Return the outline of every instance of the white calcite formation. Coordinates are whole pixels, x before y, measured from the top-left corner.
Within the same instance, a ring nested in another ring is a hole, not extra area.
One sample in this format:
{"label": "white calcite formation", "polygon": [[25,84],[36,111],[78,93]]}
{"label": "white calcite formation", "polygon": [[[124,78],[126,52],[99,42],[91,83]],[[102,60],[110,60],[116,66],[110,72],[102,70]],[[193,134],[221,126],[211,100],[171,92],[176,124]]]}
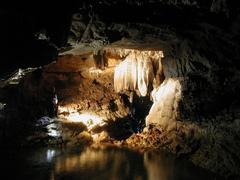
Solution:
{"label": "white calcite formation", "polygon": [[151,95],[153,99],[153,104],[150,110],[149,114],[146,118],[146,125],[153,124],[160,124],[170,128],[175,125],[172,123],[176,120],[178,112],[178,105],[181,98],[182,87],[180,81],[177,77],[176,79],[172,78],[167,78],[169,79],[165,79],[163,83],[157,88],[152,91]]}
{"label": "white calcite formation", "polygon": [[115,67],[114,80],[114,88],[116,92],[120,92],[126,90],[138,91],[141,96],[145,96],[151,92],[151,96],[153,100],[153,104],[147,117],[146,118],[146,125],[155,124],[160,124],[169,128],[173,126],[178,114],[178,105],[182,95],[182,89],[180,81],[182,81],[178,78],[166,78],[162,83],[163,75],[163,70],[161,60],[163,56],[161,51],[136,51],[132,50],[126,57],[124,61],[123,61]]}
{"label": "white calcite formation", "polygon": [[163,56],[161,51],[140,51],[132,50],[129,54],[125,59],[124,61],[123,61],[115,67],[114,80],[114,88],[116,92],[119,92],[123,90],[138,90],[141,96],[146,96],[149,91],[152,87],[156,86],[159,82],[160,75],[162,71],[161,59]]}

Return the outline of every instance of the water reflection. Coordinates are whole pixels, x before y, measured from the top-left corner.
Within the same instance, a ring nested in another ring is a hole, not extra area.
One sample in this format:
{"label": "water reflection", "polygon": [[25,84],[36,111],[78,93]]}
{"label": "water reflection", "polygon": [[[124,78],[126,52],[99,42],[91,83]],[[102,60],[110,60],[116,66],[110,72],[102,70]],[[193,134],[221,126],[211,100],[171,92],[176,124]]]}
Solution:
{"label": "water reflection", "polygon": [[110,148],[90,149],[90,148],[78,154],[65,154],[55,158],[54,164],[53,175],[55,179],[66,179],[70,177],[73,179],[104,179],[117,180],[128,179],[141,180],[145,179],[152,180],[185,179],[212,179],[213,177],[211,174],[201,169],[195,167],[191,164],[183,160],[179,160],[172,156],[164,153],[156,152],[152,152],[138,153],[126,149]]}
{"label": "water reflection", "polygon": [[103,148],[99,149],[87,149],[78,155],[74,154],[64,156],[60,156],[55,159],[54,166],[54,172],[56,179],[63,179],[67,178],[70,173],[72,177],[77,177],[81,179],[109,179],[113,180],[128,179],[146,179],[146,174],[142,171],[143,159],[140,154],[120,149],[112,148]]}
{"label": "water reflection", "polygon": [[154,152],[147,152],[145,153],[144,154],[144,165],[146,169],[148,177],[147,179],[150,180],[156,180],[156,177],[158,180],[162,180],[173,179],[174,171],[174,166],[175,160],[173,157],[169,156],[166,154]]}
{"label": "water reflection", "polygon": [[47,152],[47,156],[46,154],[47,158],[46,156],[48,162],[51,162],[53,158],[54,157],[56,152],[55,151],[54,149],[48,149]]}
{"label": "water reflection", "polygon": [[[96,148],[88,148],[84,150],[70,149],[42,149],[25,152],[19,152],[19,156],[17,159],[12,159],[11,163],[8,158],[9,167],[13,173],[7,175],[16,175],[18,179],[45,180],[43,179],[58,180],[73,180],[78,179],[85,180],[123,180],[127,179],[134,180],[175,180],[202,179],[206,180],[215,178],[212,174],[202,169],[196,167],[186,161],[178,159],[171,155],[160,152],[155,152],[151,151],[143,153],[135,152],[127,149],[108,147],[100,147]],[[14,179],[12,176],[7,179]],[[16,165],[16,167],[12,166]]]}

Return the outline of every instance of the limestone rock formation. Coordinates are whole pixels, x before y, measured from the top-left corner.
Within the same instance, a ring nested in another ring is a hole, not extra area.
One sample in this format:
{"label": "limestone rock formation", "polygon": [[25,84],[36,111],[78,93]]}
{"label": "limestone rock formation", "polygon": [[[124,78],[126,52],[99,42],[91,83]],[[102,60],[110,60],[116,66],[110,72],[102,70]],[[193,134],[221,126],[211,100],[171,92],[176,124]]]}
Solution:
{"label": "limestone rock formation", "polygon": [[[180,81],[180,78],[168,78],[161,82],[160,83],[160,78],[164,78],[162,70],[162,65],[161,60],[163,56],[161,56],[161,51],[135,51],[130,52],[125,59],[121,62],[115,67],[114,80],[114,88],[116,92],[120,92],[126,90],[137,91],[142,96],[150,95],[154,102],[148,116],[146,118],[146,125],[155,124],[160,124],[164,126],[172,126],[176,120],[179,115],[179,107],[178,105],[182,97],[182,90]],[[172,68],[171,64],[170,66],[166,66],[166,69]]]}
{"label": "limestone rock formation", "polygon": [[167,78],[169,79],[165,79],[163,83],[157,88],[152,91],[151,95],[152,97],[154,102],[150,110],[149,114],[146,118],[146,125],[153,124],[159,124],[163,126],[163,127],[167,127],[170,128],[175,125],[176,118],[178,117],[178,110],[179,112],[178,106],[179,102],[181,99],[182,92],[180,80],[179,79]]}
{"label": "limestone rock formation", "polygon": [[116,92],[120,92],[122,90],[138,90],[141,96],[145,96],[150,92],[154,85],[156,86],[156,83],[160,81],[160,76],[162,72],[161,59],[163,57],[161,51],[149,51],[133,50],[133,51],[129,53],[125,59],[121,63],[116,66],[114,76],[114,87],[116,91]]}

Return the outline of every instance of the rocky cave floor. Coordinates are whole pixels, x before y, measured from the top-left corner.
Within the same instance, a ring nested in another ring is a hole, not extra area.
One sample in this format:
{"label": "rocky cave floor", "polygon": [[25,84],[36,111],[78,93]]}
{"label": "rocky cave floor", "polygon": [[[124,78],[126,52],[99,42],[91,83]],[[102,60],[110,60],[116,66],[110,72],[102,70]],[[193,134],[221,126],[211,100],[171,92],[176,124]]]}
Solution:
{"label": "rocky cave floor", "polygon": [[[132,94],[129,90],[121,94],[114,92],[113,75],[114,67],[102,68],[92,68],[93,54],[84,52],[83,54],[75,55],[66,55],[60,56],[58,60],[42,68],[31,70],[25,70],[30,72],[21,72],[23,75],[20,81],[13,78],[1,86],[2,101],[8,102],[10,104],[1,104],[2,117],[10,119],[7,124],[1,123],[3,141],[7,138],[14,139],[13,142],[21,139],[21,146],[83,146],[98,143],[102,143],[113,144],[119,146],[126,146],[136,150],[164,149],[182,157],[189,159],[195,164],[202,167],[229,178],[235,178],[239,176],[240,168],[240,155],[239,151],[240,143],[240,123],[239,125],[240,113],[239,108],[231,109],[225,109],[211,118],[198,121],[179,120],[169,129],[160,126],[152,126],[144,127],[142,111],[141,107],[149,106],[150,99],[135,98],[140,107],[136,112],[132,112],[133,107],[130,101]],[[51,106],[52,91],[55,91],[58,97],[58,110],[57,117],[49,117]],[[103,119],[94,121],[94,119],[84,122],[77,122],[78,116],[83,113],[97,117],[104,117]],[[79,58],[83,60],[83,64],[76,66],[76,62]],[[26,118],[26,113],[28,117],[25,123],[21,123],[22,119]],[[80,67],[89,67],[86,69],[77,69]],[[36,119],[35,124],[32,123],[32,119]],[[19,111],[14,115],[15,111]],[[11,132],[13,128],[15,132]],[[76,61],[73,59],[77,57]]]}

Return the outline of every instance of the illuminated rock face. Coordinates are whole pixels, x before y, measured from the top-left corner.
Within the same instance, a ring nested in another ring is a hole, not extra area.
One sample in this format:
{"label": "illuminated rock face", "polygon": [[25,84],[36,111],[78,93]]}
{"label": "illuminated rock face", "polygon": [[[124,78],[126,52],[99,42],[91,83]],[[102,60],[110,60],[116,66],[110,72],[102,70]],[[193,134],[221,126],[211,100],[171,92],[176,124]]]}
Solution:
{"label": "illuminated rock face", "polygon": [[124,61],[123,61],[118,65],[116,66],[114,76],[114,88],[116,92],[119,92],[123,90],[138,90],[141,96],[146,96],[148,92],[152,89],[153,86],[157,86],[157,84],[160,80],[160,74],[162,73],[161,58],[163,57],[161,51],[133,51],[129,53],[129,54]]}
{"label": "illuminated rock face", "polygon": [[146,119],[146,125],[155,124],[160,124],[166,127],[171,127],[176,119],[178,114],[178,104],[181,98],[181,92],[182,90],[179,78],[168,78],[161,82],[164,77],[163,73],[163,69],[161,61],[163,55],[161,51],[131,51],[124,60],[115,67],[114,80],[114,88],[116,92],[120,92],[126,90],[137,91],[141,96],[145,96],[151,92],[151,96],[154,102]]}
{"label": "illuminated rock face", "polygon": [[145,96],[151,92],[151,96],[154,102],[146,119],[146,125],[155,124],[160,124],[167,127],[170,127],[176,119],[178,114],[178,104],[181,98],[181,92],[182,90],[179,78],[167,78],[162,82],[160,81],[164,78],[161,60],[163,56],[161,51],[132,51],[121,63],[116,66],[114,76],[114,88],[116,92],[120,92],[124,90],[138,91],[141,96]]}
{"label": "illuminated rock face", "polygon": [[157,88],[152,91],[151,95],[154,101],[153,105],[150,110],[149,114],[146,118],[146,125],[153,124],[159,124],[170,127],[175,120],[176,120],[178,111],[178,104],[181,98],[181,87],[180,80],[178,79],[168,78],[170,79],[165,79],[163,83]]}

